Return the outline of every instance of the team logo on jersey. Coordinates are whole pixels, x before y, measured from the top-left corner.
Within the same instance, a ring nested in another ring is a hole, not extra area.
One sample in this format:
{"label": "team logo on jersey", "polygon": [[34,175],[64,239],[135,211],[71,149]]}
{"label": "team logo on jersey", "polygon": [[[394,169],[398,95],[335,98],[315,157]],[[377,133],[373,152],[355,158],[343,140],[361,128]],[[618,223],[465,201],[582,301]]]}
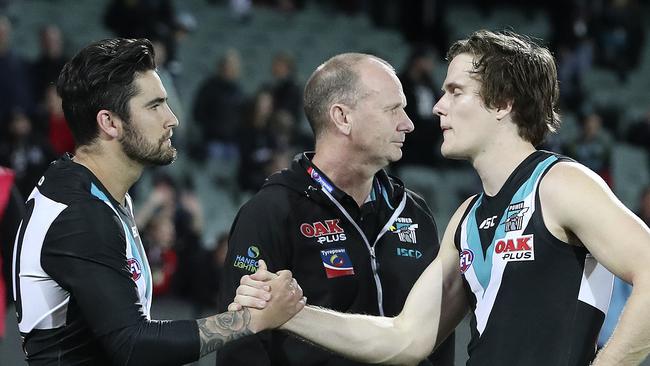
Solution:
{"label": "team logo on jersey", "polygon": [[495,215],[496,216],[489,217],[484,220],[479,226],[479,229],[488,229],[494,227],[497,216]]}
{"label": "team logo on jersey", "polygon": [[397,255],[399,256],[412,258],[416,259],[420,259],[422,257],[422,253],[418,250],[398,247],[397,250]]}
{"label": "team logo on jersey", "polygon": [[258,259],[260,255],[260,251],[258,247],[253,245],[248,247],[246,252],[246,256],[242,255],[236,255],[233,266],[236,268],[240,268],[244,270],[252,273],[256,271],[259,266]]}
{"label": "team logo on jersey", "polygon": [[345,249],[346,248],[335,248],[337,249],[321,250],[321,259],[326,272],[327,278],[334,278],[344,276],[354,275],[354,269],[350,259]]}
{"label": "team logo on jersey", "polygon": [[389,231],[397,235],[401,242],[417,244],[416,232],[416,229],[418,229],[418,224],[414,224],[411,218],[406,218],[400,217],[396,219],[393,225],[389,227]]}
{"label": "team logo on jersey", "polygon": [[333,219],[329,220],[325,220],[324,222],[318,221],[311,224],[307,223],[301,224],[300,229],[301,234],[308,238],[315,238],[319,244],[324,244],[337,242],[346,240],[346,234],[339,224],[340,219]]}
{"label": "team logo on jersey", "polygon": [[142,268],[139,262],[134,258],[130,258],[126,261],[129,267],[133,281],[137,281],[141,277],[142,273]]}
{"label": "team logo on jersey", "polygon": [[504,223],[506,232],[522,230],[524,214],[528,212],[530,208],[528,207],[524,207],[524,201],[512,204],[508,208],[507,213],[507,217]]}
{"label": "team logo on jersey", "polygon": [[460,254],[460,268],[461,274],[466,272],[468,270],[472,263],[474,258],[474,254],[471,250],[467,249],[464,249]]}
{"label": "team logo on jersey", "polygon": [[534,241],[533,234],[519,237],[507,239],[502,239],[497,241],[494,248],[494,253],[505,261],[534,261]]}

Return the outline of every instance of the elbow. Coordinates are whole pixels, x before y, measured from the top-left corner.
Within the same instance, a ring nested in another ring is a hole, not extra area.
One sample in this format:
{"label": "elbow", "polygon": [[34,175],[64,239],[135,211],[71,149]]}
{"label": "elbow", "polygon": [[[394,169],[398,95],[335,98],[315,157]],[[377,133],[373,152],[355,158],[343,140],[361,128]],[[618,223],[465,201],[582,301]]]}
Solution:
{"label": "elbow", "polygon": [[432,329],[421,329],[415,324],[407,324],[401,321],[398,316],[396,320],[395,325],[398,330],[399,338],[399,343],[398,352],[387,360],[383,360],[382,363],[396,365],[416,365],[426,358],[433,350],[435,343],[435,335]]}

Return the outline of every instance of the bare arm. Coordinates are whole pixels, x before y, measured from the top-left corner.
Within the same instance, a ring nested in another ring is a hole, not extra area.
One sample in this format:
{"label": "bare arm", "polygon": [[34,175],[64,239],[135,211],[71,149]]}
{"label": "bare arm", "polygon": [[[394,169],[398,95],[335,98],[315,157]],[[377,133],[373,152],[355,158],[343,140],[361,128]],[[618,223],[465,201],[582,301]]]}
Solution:
{"label": "bare arm", "polygon": [[422,274],[410,292],[402,312],[395,318],[340,313],[326,309],[314,307],[307,307],[284,325],[282,328],[333,351],[355,360],[374,363],[397,364],[414,364],[423,359],[452,332],[467,311],[467,300],[465,295],[459,270],[459,255],[453,243],[454,231],[467,205],[466,201],[452,218],[443,238],[441,250],[438,256]]}
{"label": "bare arm", "polygon": [[550,170],[540,186],[540,194],[545,222],[553,234],[560,239],[569,242],[574,235],[586,247],[597,260],[618,277],[633,285],[633,290],[619,321],[618,325],[606,347],[599,353],[593,365],[639,365],[650,351],[650,319],[647,315],[650,303],[650,230],[616,198],[600,177],[579,164],[571,163],[560,163]]}
{"label": "bare arm", "polygon": [[245,336],[254,334],[250,327],[251,317],[250,310],[247,308],[237,311],[229,311],[209,317],[197,320],[200,338],[200,358],[214,351],[219,349],[228,342]]}
{"label": "bare arm", "polygon": [[268,283],[271,294],[270,298],[264,303],[265,307],[261,310],[245,308],[234,311],[229,311],[202,319],[197,320],[200,339],[200,357],[219,349],[229,342],[258,332],[266,329],[275,328],[281,325],[303,308],[305,303],[301,289],[292,277],[290,271],[281,271],[277,277]]}

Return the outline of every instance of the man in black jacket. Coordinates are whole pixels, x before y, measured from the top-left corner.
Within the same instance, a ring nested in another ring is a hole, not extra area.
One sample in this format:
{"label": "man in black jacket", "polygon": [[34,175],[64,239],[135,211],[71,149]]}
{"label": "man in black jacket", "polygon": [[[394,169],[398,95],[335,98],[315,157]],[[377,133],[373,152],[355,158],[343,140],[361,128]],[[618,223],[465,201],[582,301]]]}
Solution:
{"label": "man in black jacket", "polygon": [[[300,154],[289,169],[270,177],[260,191],[240,211],[232,226],[219,303],[224,310],[234,296],[241,277],[256,271],[261,258],[268,264],[269,270],[290,269],[301,284],[310,304],[331,308],[339,311],[394,316],[400,312],[411,288],[421,273],[436,256],[439,248],[436,226],[429,208],[420,197],[406,189],[398,179],[388,176],[383,168],[401,158],[405,136],[415,128],[404,110],[406,99],[394,69],[384,60],[366,54],[343,54],[334,57],[316,69],[306,84],[304,99],[305,112],[315,134],[316,152]],[[217,363],[231,365],[359,365],[280,332],[272,331],[229,345],[217,354]],[[453,336],[423,364],[453,365]]]}

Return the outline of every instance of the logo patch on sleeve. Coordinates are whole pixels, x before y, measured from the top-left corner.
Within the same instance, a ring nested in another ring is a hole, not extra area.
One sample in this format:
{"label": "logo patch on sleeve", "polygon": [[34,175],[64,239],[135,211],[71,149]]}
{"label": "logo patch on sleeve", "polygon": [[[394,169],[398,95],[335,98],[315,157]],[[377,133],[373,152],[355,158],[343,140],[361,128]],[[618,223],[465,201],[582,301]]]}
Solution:
{"label": "logo patch on sleeve", "polygon": [[337,249],[321,250],[321,259],[326,272],[327,278],[335,278],[337,277],[354,275],[354,269],[350,259],[345,249],[346,248],[335,248]]}
{"label": "logo patch on sleeve", "polygon": [[237,255],[235,256],[233,265],[235,268],[239,268],[252,273],[256,272],[256,271],[259,266],[258,259],[260,256],[260,251],[258,247],[254,245],[248,247],[246,251],[246,255]]}

